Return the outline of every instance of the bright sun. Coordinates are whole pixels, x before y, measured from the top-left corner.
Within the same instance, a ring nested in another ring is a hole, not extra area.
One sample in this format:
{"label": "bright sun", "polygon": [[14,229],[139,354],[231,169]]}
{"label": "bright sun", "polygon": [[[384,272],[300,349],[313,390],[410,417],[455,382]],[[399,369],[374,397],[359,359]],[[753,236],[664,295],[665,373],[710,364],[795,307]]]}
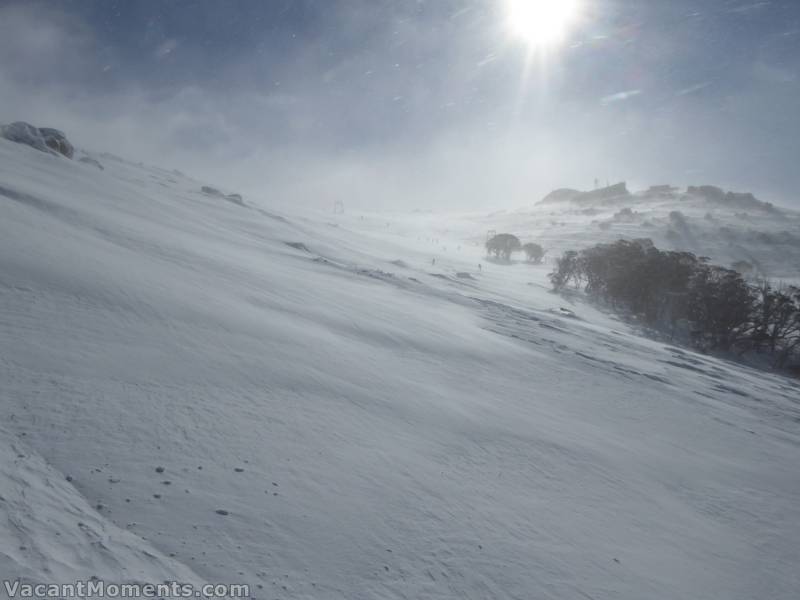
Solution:
{"label": "bright sun", "polygon": [[550,46],[555,44],[562,40],[569,27],[578,16],[579,0],[506,0],[508,9],[508,22],[510,30],[530,45],[539,47]]}

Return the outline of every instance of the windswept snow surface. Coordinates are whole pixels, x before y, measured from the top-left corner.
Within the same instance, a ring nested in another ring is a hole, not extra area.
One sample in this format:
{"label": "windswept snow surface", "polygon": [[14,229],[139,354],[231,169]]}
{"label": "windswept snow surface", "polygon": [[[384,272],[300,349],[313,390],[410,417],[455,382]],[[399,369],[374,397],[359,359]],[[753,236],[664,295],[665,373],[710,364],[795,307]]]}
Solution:
{"label": "windswept snow surface", "polygon": [[249,583],[254,598],[392,598],[795,599],[800,588],[800,390],[795,382],[639,337],[631,328],[579,301],[570,302],[547,291],[545,266],[479,264],[481,249],[466,241],[476,230],[448,239],[431,230],[432,216],[278,214],[202,195],[200,181],[100,155],[105,171],[0,140],[0,578],[63,582],[93,576],[119,581],[196,580]]}
{"label": "windswept snow surface", "polygon": [[0,521],[0,535],[3,545],[0,555],[0,572],[4,580],[38,582],[68,583],[80,579],[86,581],[93,577],[109,582],[159,583],[168,580],[197,585],[203,581],[179,562],[166,557],[141,538],[116,526],[97,512],[65,477],[5,430],[0,430],[0,505],[3,517]]}

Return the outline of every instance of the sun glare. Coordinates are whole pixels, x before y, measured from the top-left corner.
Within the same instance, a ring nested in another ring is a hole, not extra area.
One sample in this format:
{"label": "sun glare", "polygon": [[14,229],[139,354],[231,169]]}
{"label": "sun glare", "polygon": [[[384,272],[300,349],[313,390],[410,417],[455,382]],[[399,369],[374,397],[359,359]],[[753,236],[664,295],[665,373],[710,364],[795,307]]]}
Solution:
{"label": "sun glare", "polygon": [[507,6],[509,28],[513,34],[521,38],[530,45],[540,47],[554,45],[562,40],[570,26],[578,16],[579,6],[579,0],[506,0]]}

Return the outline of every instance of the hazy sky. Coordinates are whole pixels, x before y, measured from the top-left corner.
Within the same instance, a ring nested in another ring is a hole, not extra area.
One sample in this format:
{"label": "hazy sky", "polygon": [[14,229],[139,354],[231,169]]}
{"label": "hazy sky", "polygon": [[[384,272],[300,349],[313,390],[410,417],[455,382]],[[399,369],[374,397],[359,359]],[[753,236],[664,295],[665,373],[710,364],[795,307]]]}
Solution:
{"label": "hazy sky", "polygon": [[712,183],[753,192],[778,203],[800,205],[800,13],[799,0],[581,0],[580,16],[561,44],[538,51],[508,30],[506,0],[270,0],[204,1],[68,0],[33,2],[0,1],[0,122],[22,120],[63,129],[77,145],[188,172],[209,182],[275,201],[328,205],[334,198],[374,207],[493,207],[532,204],[553,187],[590,188],[594,180],[628,180],[633,188],[658,183]]}

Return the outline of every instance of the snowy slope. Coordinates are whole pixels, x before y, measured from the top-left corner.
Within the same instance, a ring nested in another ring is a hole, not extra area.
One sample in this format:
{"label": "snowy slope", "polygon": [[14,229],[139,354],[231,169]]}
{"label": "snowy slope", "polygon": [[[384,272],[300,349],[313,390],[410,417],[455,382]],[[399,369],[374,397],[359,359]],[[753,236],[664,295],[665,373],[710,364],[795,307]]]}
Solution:
{"label": "snowy slope", "polygon": [[442,219],[429,216],[278,214],[200,193],[201,183],[171,172],[99,156],[105,171],[0,140],[0,340],[1,496],[0,577],[67,580],[91,575],[122,580],[176,579],[250,583],[255,598],[794,598],[800,586],[800,435],[800,389],[796,383],[648,340],[599,310],[552,295],[546,285],[547,266],[477,264],[483,253],[471,243],[486,223],[464,220],[442,238]]}
{"label": "snowy slope", "polygon": [[167,580],[196,584],[203,581],[178,561],[168,558],[139,537],[112,524],[97,512],[61,474],[7,431],[0,431],[0,504],[3,514],[0,530],[3,547],[0,557],[0,571],[5,579],[42,582],[70,582],[79,579],[88,580],[93,577],[116,582],[161,582]]}

